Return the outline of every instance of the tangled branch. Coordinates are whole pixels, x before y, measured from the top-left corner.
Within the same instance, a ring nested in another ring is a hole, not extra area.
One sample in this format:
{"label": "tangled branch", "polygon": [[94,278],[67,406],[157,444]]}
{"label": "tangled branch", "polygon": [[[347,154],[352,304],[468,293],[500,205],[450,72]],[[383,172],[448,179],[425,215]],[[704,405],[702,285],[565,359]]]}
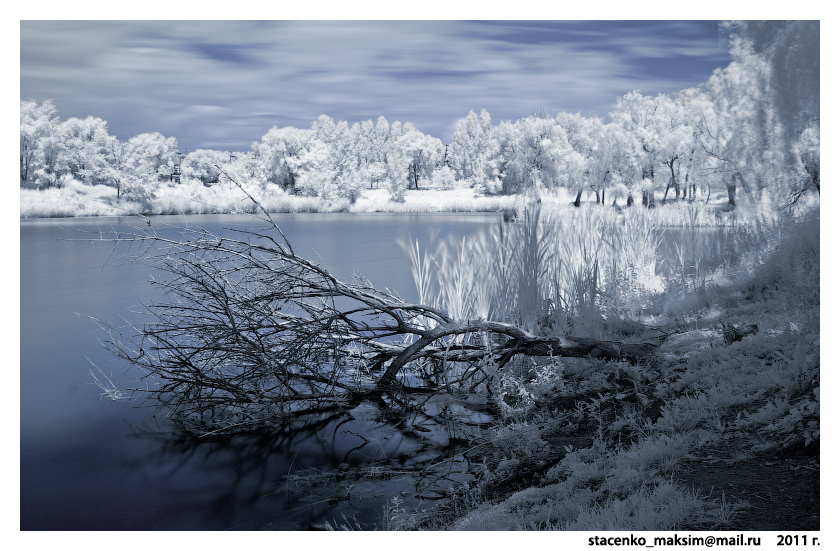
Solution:
{"label": "tangled branch", "polygon": [[117,236],[113,241],[152,244],[145,256],[170,276],[152,283],[165,289],[165,300],[145,307],[149,322],[120,329],[101,324],[111,335],[104,345],[120,358],[141,369],[155,382],[143,391],[185,430],[201,433],[228,432],[301,423],[369,399],[420,391],[473,391],[517,355],[643,359],[655,349],[654,343],[625,344],[599,340],[537,335],[509,323],[480,319],[458,320],[439,308],[405,302],[396,293],[376,289],[360,275],[348,283],[336,278],[318,264],[297,255],[273,220],[266,231],[230,230],[228,235],[214,235],[206,230],[182,229],[182,240],[166,237],[149,228],[131,235]]}

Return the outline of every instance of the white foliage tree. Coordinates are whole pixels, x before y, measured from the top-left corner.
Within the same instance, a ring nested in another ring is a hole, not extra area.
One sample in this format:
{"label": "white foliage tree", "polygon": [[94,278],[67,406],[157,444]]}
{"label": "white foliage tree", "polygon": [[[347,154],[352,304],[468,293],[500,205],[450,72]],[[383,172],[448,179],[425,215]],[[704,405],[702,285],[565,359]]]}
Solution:
{"label": "white foliage tree", "polygon": [[739,183],[749,192],[749,180],[753,181],[758,189],[765,187],[764,175],[769,176],[781,169],[779,156],[773,154],[773,150],[778,148],[776,131],[767,88],[766,65],[756,58],[747,64],[735,61],[724,69],[716,71],[705,85],[707,97],[694,100],[694,108],[701,110],[700,123],[697,135],[704,157],[704,174],[707,180],[720,181],[726,188],[731,208],[736,205],[735,196],[736,188]]}
{"label": "white foliage tree", "polygon": [[652,206],[654,201],[653,193],[657,187],[657,178],[662,179],[656,168],[660,161],[662,136],[659,132],[661,119],[660,111],[662,103],[667,100],[665,96],[646,96],[637,91],[633,91],[619,98],[613,111],[610,115],[612,122],[620,126],[632,136],[637,145],[634,152],[637,166],[639,166],[642,192],[642,200],[645,205]]}
{"label": "white foliage tree", "polygon": [[563,129],[552,118],[540,116],[531,116],[516,122],[515,129],[509,129],[506,139],[508,143],[507,152],[509,156],[505,166],[508,174],[517,178],[518,183],[516,191],[522,191],[539,194],[543,189],[554,189],[568,184],[568,166],[571,149]]}
{"label": "white foliage tree", "polygon": [[84,119],[70,118],[60,124],[57,130],[58,137],[63,146],[67,167],[73,177],[87,184],[95,184],[106,179],[105,172],[108,164],[107,155],[110,137],[107,128],[107,123],[99,118],[90,116]]}
{"label": "white foliage tree", "polygon": [[20,101],[20,183],[24,185],[35,180],[35,173],[45,163],[44,154],[45,141],[55,134],[59,121],[54,104],[50,101],[45,101],[40,104],[34,101]]}
{"label": "white foliage tree", "polygon": [[725,23],[724,28],[730,32],[732,65],[740,66],[755,82],[748,87],[760,90],[767,115],[755,122],[766,126],[764,133],[771,135],[762,145],[774,162],[772,168],[777,176],[777,187],[790,193],[793,202],[809,190],[820,191],[819,171],[820,95],[820,21],[799,20],[795,21],[737,21]]}
{"label": "white foliage tree", "polygon": [[231,154],[226,152],[213,150],[199,149],[191,152],[184,157],[180,167],[184,178],[200,180],[205,185],[220,182],[221,170],[230,162]]}
{"label": "white foliage tree", "polygon": [[478,116],[472,109],[465,118],[458,121],[456,127],[448,159],[450,167],[454,172],[457,179],[469,181],[471,185],[486,192],[495,193],[502,189],[501,181],[497,163],[499,152],[499,146],[490,115],[486,110],[482,109]]}
{"label": "white foliage tree", "polygon": [[296,182],[296,186],[301,193],[307,195],[321,197],[328,201],[338,198],[339,194],[336,179],[338,172],[331,158],[329,148],[325,143],[318,139],[313,138],[307,143],[305,148],[294,161],[294,167],[298,175]]}
{"label": "white foliage tree", "polygon": [[140,134],[131,138],[125,145],[123,168],[124,177],[123,186],[126,196],[141,201],[146,201],[150,199],[159,186],[162,179],[170,177],[174,170],[174,166],[177,161],[177,140],[173,137],[166,137],[158,132]]}
{"label": "white foliage tree", "polygon": [[289,127],[274,127],[262,137],[261,142],[252,144],[252,148],[257,154],[266,179],[288,191],[294,191],[301,164],[300,157],[307,148],[312,135],[312,130]]}
{"label": "white foliage tree", "polygon": [[401,151],[408,158],[407,175],[409,188],[413,186],[415,190],[419,188],[421,180],[430,180],[435,167],[443,161],[444,147],[440,140],[412,128],[405,131],[395,142],[395,148]]}

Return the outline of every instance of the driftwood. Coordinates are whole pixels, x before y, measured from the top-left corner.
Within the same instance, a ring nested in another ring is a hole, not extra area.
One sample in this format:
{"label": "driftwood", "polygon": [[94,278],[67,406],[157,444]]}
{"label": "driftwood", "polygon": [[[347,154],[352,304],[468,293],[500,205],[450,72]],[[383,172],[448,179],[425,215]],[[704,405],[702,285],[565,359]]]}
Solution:
{"label": "driftwood", "polygon": [[172,276],[153,283],[166,289],[167,301],[147,306],[148,322],[120,329],[102,323],[111,336],[104,344],[117,356],[142,369],[151,380],[141,391],[160,405],[168,406],[169,416],[187,430],[206,433],[285,424],[357,403],[367,397],[411,392],[418,386],[406,381],[405,373],[418,373],[437,380],[441,389],[470,392],[489,380],[516,355],[643,360],[656,350],[656,343],[627,343],[533,334],[514,325],[490,320],[456,320],[439,308],[406,302],[393,292],[375,289],[359,275],[350,284],[337,279],[319,265],[296,254],[280,229],[269,219],[273,227],[267,232],[232,230],[222,237],[203,230],[181,230],[182,238],[165,237],[150,226],[137,234],[115,237],[113,241],[150,244],[143,257]]}
{"label": "driftwood", "polygon": [[747,336],[758,333],[758,326],[754,324],[746,325],[740,327],[736,327],[732,324],[727,322],[720,322],[722,327],[723,335],[725,344],[728,345],[741,340]]}

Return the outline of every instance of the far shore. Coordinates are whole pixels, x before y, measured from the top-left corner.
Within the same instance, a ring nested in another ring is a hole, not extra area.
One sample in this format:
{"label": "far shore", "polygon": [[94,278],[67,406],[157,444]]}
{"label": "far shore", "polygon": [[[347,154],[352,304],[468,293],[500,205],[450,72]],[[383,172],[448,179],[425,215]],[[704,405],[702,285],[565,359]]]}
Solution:
{"label": "far shore", "polygon": [[[222,184],[210,187],[188,183],[161,187],[152,199],[145,201],[117,200],[115,188],[103,185],[91,186],[72,182],[59,189],[36,190],[20,189],[20,219],[146,215],[238,214],[257,212],[256,205],[235,186]],[[436,213],[499,212],[514,215],[534,201],[521,195],[488,196],[478,195],[471,188],[408,190],[402,203],[391,201],[387,189],[367,189],[354,203],[342,198],[331,201],[316,197],[291,195],[279,189],[268,188],[252,193],[269,213]],[[743,205],[729,213],[725,207],[725,194],[712,194],[710,200],[691,203],[669,199],[663,206],[660,200],[650,212],[662,226],[682,226],[688,209],[695,209],[701,213],[699,222],[703,225],[717,225],[731,221],[744,221],[769,216],[773,210],[761,201],[744,201]],[[562,189],[556,192],[543,194],[540,201],[543,208],[558,209],[573,209],[574,196]],[[616,197],[607,200],[610,210],[619,211],[626,209],[626,197]],[[592,201],[582,203],[583,208],[603,207]],[[631,209],[644,209],[638,202]]]}

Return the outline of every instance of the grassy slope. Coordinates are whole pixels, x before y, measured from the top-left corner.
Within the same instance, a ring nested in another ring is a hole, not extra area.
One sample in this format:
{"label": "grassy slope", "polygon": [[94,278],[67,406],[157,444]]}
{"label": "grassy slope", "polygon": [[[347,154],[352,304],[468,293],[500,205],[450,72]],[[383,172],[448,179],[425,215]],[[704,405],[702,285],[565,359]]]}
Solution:
{"label": "grassy slope", "polygon": [[[567,392],[545,404],[538,415],[501,429],[470,453],[486,466],[476,481],[456,488],[452,499],[434,511],[407,519],[400,525],[421,528],[489,529],[638,530],[758,529],[819,530],[819,215],[785,231],[790,237],[751,274],[730,271],[730,285],[709,287],[677,298],[660,297],[658,324],[678,329],[663,345],[657,358],[648,365],[572,363],[566,364]],[[721,322],[737,326],[758,325],[758,333],[728,344],[724,341]]]}

